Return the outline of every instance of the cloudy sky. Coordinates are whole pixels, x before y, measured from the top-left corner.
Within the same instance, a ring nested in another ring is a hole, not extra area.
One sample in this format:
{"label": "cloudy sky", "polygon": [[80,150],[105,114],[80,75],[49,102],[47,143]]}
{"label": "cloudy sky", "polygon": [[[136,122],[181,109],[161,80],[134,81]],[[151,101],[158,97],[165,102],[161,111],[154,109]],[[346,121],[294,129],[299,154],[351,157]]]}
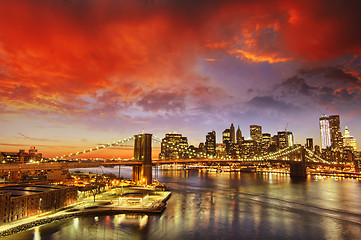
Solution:
{"label": "cloudy sky", "polygon": [[[34,145],[47,157],[73,152],[114,141],[145,131],[161,137],[167,132],[176,131],[188,137],[192,145],[205,140],[206,133],[214,129],[217,133],[217,140],[221,141],[221,132],[232,123],[239,125],[245,137],[249,137],[249,124],[263,125],[263,131],[273,134],[286,128],[294,133],[296,142],[304,144],[306,137],[313,137],[316,144],[320,143],[318,119],[323,114],[340,114],[342,131],[346,125],[355,139],[361,139],[361,28],[359,11],[361,7],[360,0],[306,0],[300,1],[278,0],[127,0],[55,0],[21,1],[0,1],[0,151],[17,151]],[[96,155],[119,156],[132,156],[131,148],[121,147],[117,150],[100,152]]]}

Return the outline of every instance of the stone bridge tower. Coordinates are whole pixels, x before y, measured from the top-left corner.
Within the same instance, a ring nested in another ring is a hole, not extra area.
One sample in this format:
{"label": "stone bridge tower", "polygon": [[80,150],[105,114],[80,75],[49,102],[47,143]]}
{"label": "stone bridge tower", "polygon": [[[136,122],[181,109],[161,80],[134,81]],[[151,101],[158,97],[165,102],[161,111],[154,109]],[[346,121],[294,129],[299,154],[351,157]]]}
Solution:
{"label": "stone bridge tower", "polygon": [[134,166],[133,168],[132,175],[132,180],[138,184],[147,185],[151,184],[152,182],[152,134],[139,134],[134,136],[134,160],[136,161],[140,161],[142,164],[138,166]]}
{"label": "stone bridge tower", "polygon": [[291,157],[290,166],[290,176],[291,178],[302,179],[306,179],[307,177],[307,170],[305,154],[306,154],[305,151],[304,147],[301,147],[299,151],[297,152],[298,158],[301,161],[294,161],[294,156]]}

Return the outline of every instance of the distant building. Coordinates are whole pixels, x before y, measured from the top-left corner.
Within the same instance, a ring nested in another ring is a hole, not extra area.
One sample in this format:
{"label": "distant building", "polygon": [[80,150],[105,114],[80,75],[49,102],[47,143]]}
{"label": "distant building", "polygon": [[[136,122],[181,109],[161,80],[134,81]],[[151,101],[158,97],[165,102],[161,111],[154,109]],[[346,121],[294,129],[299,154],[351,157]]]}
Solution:
{"label": "distant building", "polygon": [[321,153],[320,146],[319,145],[315,145],[314,147],[314,151],[316,155],[320,155]]}
{"label": "distant building", "polygon": [[236,132],[236,142],[237,144],[241,144],[242,140],[243,142],[242,130],[241,132],[240,128],[238,124],[238,128]]}
{"label": "distant building", "polygon": [[306,141],[306,146],[305,147],[310,150],[313,151],[313,147],[314,149],[313,144],[313,138],[307,138]]}
{"label": "distant building", "polygon": [[343,140],[340,125],[340,119],[339,115],[331,115],[333,116],[329,116],[329,122],[331,141],[331,150],[334,151],[342,151],[343,147]]}
{"label": "distant building", "polygon": [[216,154],[217,158],[220,158],[221,159],[226,157],[226,144],[222,143],[217,143],[216,146]]}
{"label": "distant building", "polygon": [[331,138],[330,127],[329,118],[325,115],[323,115],[319,120],[320,127],[321,141],[321,148],[323,149],[327,149],[331,147]]}
{"label": "distant building", "polygon": [[216,133],[213,129],[213,131],[208,133],[206,137],[206,141],[205,145],[206,149],[206,154],[210,156],[215,156],[216,154]]}
{"label": "distant building", "polygon": [[277,146],[281,149],[289,147],[294,145],[293,133],[289,131],[279,131],[278,134],[278,143],[280,144]]}
{"label": "distant building", "polygon": [[24,163],[39,162],[43,159],[41,153],[37,153],[37,149],[35,147],[31,147],[27,153],[25,150],[19,150],[19,152],[0,152],[0,159],[1,163]]}
{"label": "distant building", "polygon": [[183,137],[182,134],[174,133],[176,132],[170,132],[172,133],[167,133],[163,139],[162,138],[161,148],[161,152],[159,156],[160,159],[183,159],[188,158],[194,156],[189,156],[188,146],[188,142],[187,137]]}
{"label": "distant building", "polygon": [[265,155],[269,153],[271,144],[271,134],[267,133],[263,133],[262,135],[262,139],[261,148],[262,154],[264,154]]}
{"label": "distant building", "polygon": [[242,158],[247,159],[247,158],[251,158],[255,157],[258,151],[257,152],[258,145],[256,141],[254,140],[244,140],[242,143],[241,150],[241,154]]}
{"label": "distant building", "polygon": [[230,143],[236,143],[235,138],[235,129],[233,123],[232,123],[229,130],[230,130]]}
{"label": "distant building", "polygon": [[225,129],[222,133],[222,141],[224,145],[225,143],[225,147],[226,153],[229,153],[230,149],[231,141],[231,134],[230,129]]}
{"label": "distant building", "polygon": [[348,149],[353,151],[357,151],[356,141],[357,140],[352,137],[354,136],[351,136],[349,131],[347,127],[347,125],[345,128],[343,140],[343,145],[345,149]]}
{"label": "distant building", "polygon": [[251,139],[257,142],[258,143],[260,143],[262,140],[262,127],[258,125],[250,125],[250,135]]}

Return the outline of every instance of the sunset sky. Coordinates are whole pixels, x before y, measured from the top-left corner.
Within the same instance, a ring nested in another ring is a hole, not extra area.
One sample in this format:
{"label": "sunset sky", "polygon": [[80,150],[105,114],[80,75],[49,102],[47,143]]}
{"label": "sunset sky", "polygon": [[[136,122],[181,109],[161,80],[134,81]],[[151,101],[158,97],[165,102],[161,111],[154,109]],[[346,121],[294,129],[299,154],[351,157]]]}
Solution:
{"label": "sunset sky", "polygon": [[[249,137],[249,125],[256,124],[263,126],[263,132],[274,134],[286,128],[294,133],[296,143],[304,144],[307,137],[313,137],[316,144],[320,144],[319,119],[322,113],[340,115],[342,132],[346,125],[361,147],[361,23],[360,18],[361,0],[304,0],[300,1],[278,0],[127,0],[44,0],[30,1],[0,1],[0,151],[16,151],[34,146],[47,157],[66,154],[125,138],[146,131],[162,138],[166,132],[175,131],[188,137],[190,144],[204,142],[206,133],[214,129],[220,143],[222,131],[233,123],[239,125],[245,137]],[[121,148],[112,151],[104,150],[93,155],[115,157],[132,157],[132,148]]]}

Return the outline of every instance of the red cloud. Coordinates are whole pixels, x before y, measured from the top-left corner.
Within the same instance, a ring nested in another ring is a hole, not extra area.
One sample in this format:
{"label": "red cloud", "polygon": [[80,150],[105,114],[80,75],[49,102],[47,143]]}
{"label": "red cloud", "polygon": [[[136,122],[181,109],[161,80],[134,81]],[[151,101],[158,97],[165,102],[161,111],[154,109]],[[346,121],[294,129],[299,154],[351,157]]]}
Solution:
{"label": "red cloud", "polygon": [[160,87],[163,89],[184,86],[194,87],[204,83],[194,83],[196,71],[195,65],[199,59],[213,60],[212,53],[225,54],[235,54],[242,59],[255,62],[264,61],[269,63],[287,61],[291,59],[314,60],[327,60],[336,58],[352,52],[360,54],[361,50],[360,41],[361,28],[358,19],[359,1],[349,1],[345,3],[339,1],[262,1],[169,1],[151,4],[139,1],[0,1],[0,83],[1,101],[20,108],[25,101],[28,107],[57,111],[64,108],[73,111],[88,104],[78,96],[98,97],[107,89],[117,93],[123,102],[131,101],[139,96]]}

